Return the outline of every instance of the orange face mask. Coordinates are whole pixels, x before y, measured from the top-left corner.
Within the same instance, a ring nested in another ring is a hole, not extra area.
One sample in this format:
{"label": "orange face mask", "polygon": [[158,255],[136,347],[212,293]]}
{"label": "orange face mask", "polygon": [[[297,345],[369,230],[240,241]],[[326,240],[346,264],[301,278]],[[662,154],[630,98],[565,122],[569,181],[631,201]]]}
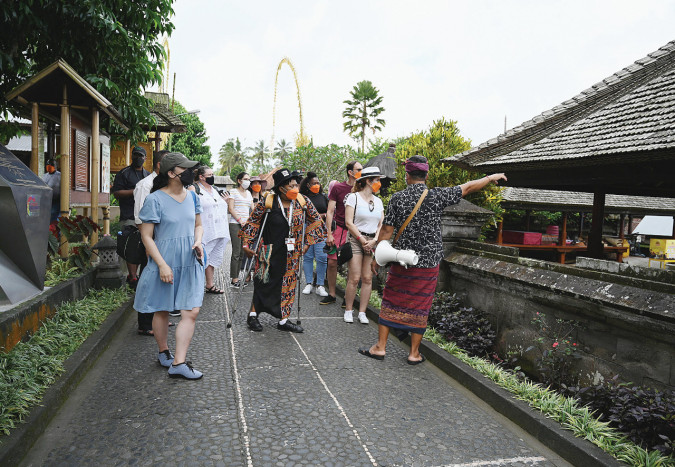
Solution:
{"label": "orange face mask", "polygon": [[359,170],[360,171],[355,171],[354,174],[354,178],[357,179],[361,177],[361,171]]}
{"label": "orange face mask", "polygon": [[372,187],[372,191],[375,193],[379,192],[380,189],[382,184],[381,183],[379,180],[374,182],[373,183],[371,187]]}
{"label": "orange face mask", "polygon": [[310,191],[315,194],[318,194],[320,190],[320,186],[319,184],[315,184],[310,187]]}
{"label": "orange face mask", "polygon": [[257,193],[261,191],[261,185],[259,184],[253,184],[252,186],[251,184],[251,189],[255,192]]}
{"label": "orange face mask", "polygon": [[55,167],[51,165],[47,165],[46,170],[47,168],[47,172],[51,174],[55,172]]}
{"label": "orange face mask", "polygon": [[294,188],[286,191],[285,196],[290,200],[295,200],[297,197],[299,193],[299,189],[298,188]]}

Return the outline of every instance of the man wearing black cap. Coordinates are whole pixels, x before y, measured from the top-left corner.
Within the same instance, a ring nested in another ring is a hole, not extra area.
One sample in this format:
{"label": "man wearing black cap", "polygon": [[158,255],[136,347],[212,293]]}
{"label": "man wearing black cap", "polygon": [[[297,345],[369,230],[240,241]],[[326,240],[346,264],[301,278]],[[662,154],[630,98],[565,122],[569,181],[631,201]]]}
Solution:
{"label": "man wearing black cap", "polygon": [[[143,168],[146,157],[146,153],[145,149],[139,146],[135,146],[132,151],[132,162],[130,166],[124,168],[116,174],[112,189],[113,195],[119,200],[120,214],[120,228],[123,229],[127,226],[135,226],[134,207],[134,188],[138,182],[149,175],[149,172]],[[128,274],[127,281],[134,290],[138,280],[137,273],[138,265],[127,262]]]}

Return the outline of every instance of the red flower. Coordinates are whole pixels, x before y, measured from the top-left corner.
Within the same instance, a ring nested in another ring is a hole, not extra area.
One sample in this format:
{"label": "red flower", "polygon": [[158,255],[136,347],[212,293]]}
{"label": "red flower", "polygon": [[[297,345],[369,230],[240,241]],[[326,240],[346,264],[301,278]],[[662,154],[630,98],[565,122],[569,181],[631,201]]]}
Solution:
{"label": "red flower", "polygon": [[552,345],[553,349],[554,348],[558,347],[559,343],[558,342],[554,342]]}
{"label": "red flower", "polygon": [[572,345],[576,347],[577,345],[577,343],[573,343]]}

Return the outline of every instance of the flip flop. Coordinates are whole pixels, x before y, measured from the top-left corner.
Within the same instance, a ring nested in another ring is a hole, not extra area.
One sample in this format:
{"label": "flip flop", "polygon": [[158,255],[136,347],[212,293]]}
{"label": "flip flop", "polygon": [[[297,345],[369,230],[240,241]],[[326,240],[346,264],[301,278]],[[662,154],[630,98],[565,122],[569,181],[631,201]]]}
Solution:
{"label": "flip flop", "polygon": [[150,336],[154,336],[154,334],[152,330],[140,330],[139,328],[138,333],[139,335]]}
{"label": "flip flop", "polygon": [[362,355],[378,360],[384,360],[385,356],[383,355],[379,355],[370,353],[369,347],[362,347],[358,349],[358,352]]}
{"label": "flip flop", "polygon": [[424,355],[420,353],[421,359],[419,360],[411,360],[407,359],[407,363],[410,365],[417,365],[422,363],[426,361],[426,359]]}
{"label": "flip flop", "polygon": [[224,294],[224,290],[220,289],[218,289],[215,285],[208,288],[205,288],[205,293],[210,294]]}

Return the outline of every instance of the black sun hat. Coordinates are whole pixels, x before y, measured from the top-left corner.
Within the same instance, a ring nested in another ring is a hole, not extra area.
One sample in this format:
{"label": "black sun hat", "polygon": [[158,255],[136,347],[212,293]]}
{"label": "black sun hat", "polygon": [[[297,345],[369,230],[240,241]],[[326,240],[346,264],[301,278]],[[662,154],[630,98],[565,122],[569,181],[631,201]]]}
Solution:
{"label": "black sun hat", "polygon": [[284,185],[293,178],[299,183],[302,178],[302,174],[297,171],[291,171],[287,168],[283,168],[273,173],[274,189]]}

